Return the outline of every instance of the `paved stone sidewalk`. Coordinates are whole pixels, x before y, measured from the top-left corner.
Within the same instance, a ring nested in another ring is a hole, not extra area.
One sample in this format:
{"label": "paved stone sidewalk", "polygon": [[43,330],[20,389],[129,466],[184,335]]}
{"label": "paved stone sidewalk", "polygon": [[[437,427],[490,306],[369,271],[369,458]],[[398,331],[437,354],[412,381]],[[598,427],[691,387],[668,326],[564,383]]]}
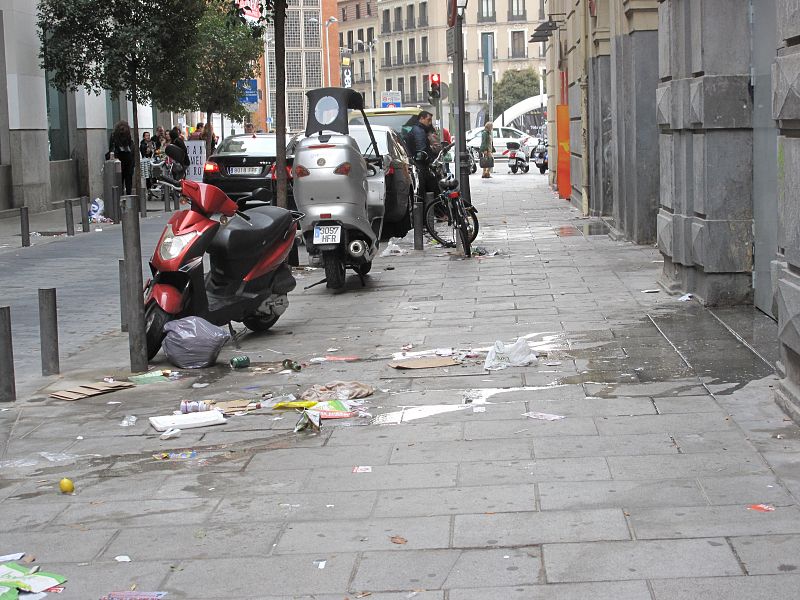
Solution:
{"label": "paved stone sidewalk", "polygon": [[[62,598],[93,599],[113,590],[168,591],[168,599],[467,600],[717,600],[785,598],[800,586],[799,431],[772,402],[773,370],[703,308],[653,290],[660,268],[657,250],[609,240],[601,223],[584,220],[547,189],[544,176],[502,174],[488,181],[472,178],[482,231],[478,245],[504,254],[465,261],[436,248],[378,260],[365,288],[352,276],[345,294],[331,294],[322,286],[292,293],[290,308],[270,334],[242,336],[241,347],[257,365],[241,372],[220,366],[171,383],[155,384],[73,403],[55,402],[42,394],[0,413],[4,443],[0,466],[0,552],[32,551],[43,568],[69,577]],[[231,418],[224,426],[184,432],[180,439],[161,442],[146,417],[172,412],[181,399],[258,397],[264,390],[283,393],[338,379],[358,379],[379,389],[369,401],[377,421],[325,422],[320,435],[291,432],[297,416],[266,411]],[[386,362],[407,343],[416,351],[442,347],[483,348],[523,336],[543,354],[536,366],[486,373],[477,358],[458,366],[414,371],[394,371]],[[95,380],[125,363],[124,338],[109,334],[66,364],[92,366],[56,384]],[[326,355],[359,357],[357,362],[317,362],[292,375],[267,373],[268,363],[290,357],[303,360]],[[196,450],[192,460],[154,460],[154,452]],[[76,481],[77,494],[63,497],[54,487],[65,474]],[[521,416],[533,410],[566,418],[548,422]],[[302,274],[300,288],[320,279],[319,271]],[[133,428],[118,426],[131,413],[140,419]],[[750,504],[768,504],[774,512],[748,510]],[[130,555],[132,563],[116,563],[117,555]],[[231,344],[220,362],[237,352]]]}

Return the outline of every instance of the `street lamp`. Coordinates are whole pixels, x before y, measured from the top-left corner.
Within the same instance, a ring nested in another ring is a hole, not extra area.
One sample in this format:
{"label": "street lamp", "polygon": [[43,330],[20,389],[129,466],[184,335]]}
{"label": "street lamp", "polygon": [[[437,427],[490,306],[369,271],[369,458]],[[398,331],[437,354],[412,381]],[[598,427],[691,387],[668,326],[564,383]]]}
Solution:
{"label": "street lamp", "polygon": [[373,49],[377,42],[377,38],[373,38],[370,42],[366,43],[361,40],[355,40],[355,44],[360,44],[364,48],[368,49],[369,54],[370,68],[371,98],[372,96],[372,108],[376,108],[376,99],[374,86],[375,78],[374,74]]}
{"label": "street lamp", "polygon": [[269,53],[268,53],[270,44],[274,44],[274,40],[265,36],[265,49],[264,53],[265,63],[265,85],[266,99],[265,97],[266,105],[266,122],[267,130],[269,131],[271,123],[270,104],[269,66]]}
{"label": "street lamp", "polygon": [[330,50],[329,33],[329,26],[333,23],[337,23],[338,19],[334,16],[330,16],[325,23],[326,54],[327,74],[328,85],[330,88],[331,84]]}

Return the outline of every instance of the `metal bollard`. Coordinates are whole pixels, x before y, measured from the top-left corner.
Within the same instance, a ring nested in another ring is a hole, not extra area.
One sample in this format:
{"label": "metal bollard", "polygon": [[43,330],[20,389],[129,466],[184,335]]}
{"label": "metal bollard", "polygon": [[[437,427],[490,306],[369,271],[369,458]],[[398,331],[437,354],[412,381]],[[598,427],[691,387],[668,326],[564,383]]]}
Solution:
{"label": "metal bollard", "polygon": [[14,402],[16,397],[12,337],[10,307],[4,306],[0,308],[0,402]]}
{"label": "metal bollard", "polygon": [[125,262],[127,296],[128,298],[127,315],[131,372],[145,372],[148,365],[143,288],[141,246],[139,217],[135,204],[136,196],[123,196],[120,203],[122,221],[123,247]]}
{"label": "metal bollard", "polygon": [[128,294],[126,280],[125,259],[119,259],[119,281],[120,303],[120,325],[122,333],[128,331],[127,317],[128,305]]}
{"label": "metal bollard", "polygon": [[71,199],[66,199],[64,202],[65,215],[66,221],[66,231],[68,236],[74,236],[75,234],[74,213],[73,208],[73,204]]}
{"label": "metal bollard", "polygon": [[88,212],[89,208],[89,198],[83,195],[80,199],[81,220],[82,226],[82,232],[86,233],[90,231],[90,225]]}
{"label": "metal bollard", "polygon": [[52,375],[60,373],[56,291],[56,288],[41,288],[38,291],[39,303],[40,340],[42,373],[43,376]]}
{"label": "metal bollard", "polygon": [[141,188],[139,194],[138,199],[139,215],[143,218],[147,217],[147,200],[149,192],[146,188]]}
{"label": "metal bollard", "polygon": [[24,207],[20,207],[20,223],[21,231],[22,247],[30,247],[30,231],[29,214],[29,210],[27,206],[22,206]]}
{"label": "metal bollard", "polygon": [[171,212],[171,197],[172,189],[165,184],[161,184],[161,190],[162,198],[164,202],[164,212]]}
{"label": "metal bollard", "polygon": [[111,203],[109,219],[110,217],[116,225],[121,222],[121,196],[120,194],[122,189],[118,186],[112,186]]}

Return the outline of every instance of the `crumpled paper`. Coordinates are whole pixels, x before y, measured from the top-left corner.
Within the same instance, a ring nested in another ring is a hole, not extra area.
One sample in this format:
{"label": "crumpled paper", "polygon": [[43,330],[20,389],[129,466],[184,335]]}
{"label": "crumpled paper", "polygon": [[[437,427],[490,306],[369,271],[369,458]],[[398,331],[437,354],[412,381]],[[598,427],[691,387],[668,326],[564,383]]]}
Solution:
{"label": "crumpled paper", "polygon": [[302,393],[300,397],[302,400],[322,402],[333,400],[348,400],[367,397],[373,394],[375,390],[372,386],[358,381],[334,381],[323,385],[314,385]]}

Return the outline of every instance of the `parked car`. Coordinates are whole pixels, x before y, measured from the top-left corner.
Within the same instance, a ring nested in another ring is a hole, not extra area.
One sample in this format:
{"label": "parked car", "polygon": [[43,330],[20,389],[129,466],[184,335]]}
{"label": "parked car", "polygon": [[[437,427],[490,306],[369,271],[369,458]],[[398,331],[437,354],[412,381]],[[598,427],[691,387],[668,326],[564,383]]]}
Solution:
{"label": "parked car", "polygon": [[[400,137],[402,141],[405,136],[418,121],[418,115],[424,108],[417,106],[410,107],[365,109],[364,111],[371,126],[385,126],[390,128],[396,132]],[[360,113],[356,111],[351,111],[348,121],[350,125],[364,125],[364,119]]]}
{"label": "parked car", "polygon": [[[507,142],[511,141],[520,143],[521,148],[529,156],[534,148],[538,145],[539,141],[536,137],[532,136],[514,128],[502,126],[495,126],[492,131],[493,142],[495,150],[494,158],[504,158],[507,150]],[[475,157],[479,158],[479,150],[481,143],[481,135],[483,127],[467,131],[467,145],[470,149]]]}
{"label": "parked car", "polygon": [[[263,188],[269,190],[269,194],[261,197],[273,204],[276,187],[275,165],[276,157],[276,135],[256,133],[230,136],[225,138],[204,165],[203,182],[218,187],[234,200],[250,195],[254,189]],[[289,195],[289,204],[292,205],[290,184]],[[288,177],[291,177],[290,169],[287,168]]]}

